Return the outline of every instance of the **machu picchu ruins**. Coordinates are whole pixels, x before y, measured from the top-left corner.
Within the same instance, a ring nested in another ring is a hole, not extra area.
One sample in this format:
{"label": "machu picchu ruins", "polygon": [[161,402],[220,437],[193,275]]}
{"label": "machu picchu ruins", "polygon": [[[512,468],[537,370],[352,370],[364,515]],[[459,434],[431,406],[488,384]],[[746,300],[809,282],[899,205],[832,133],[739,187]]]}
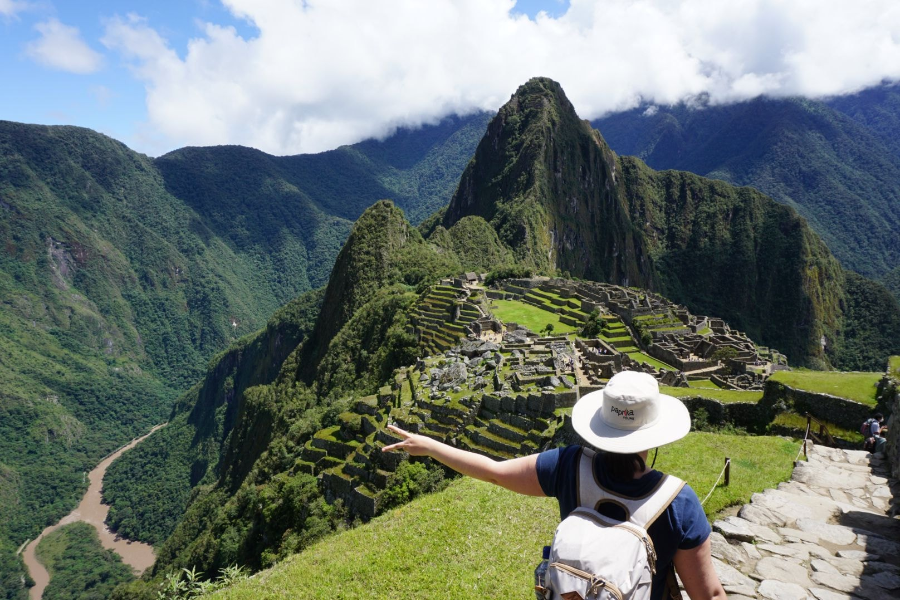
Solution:
{"label": "machu picchu ruins", "polygon": [[[334,426],[319,431],[307,444],[295,468],[319,476],[329,500],[341,499],[352,514],[369,519],[380,512],[379,498],[403,455],[380,453],[382,447],[399,440],[385,428],[390,423],[499,460],[536,452],[550,442],[565,422],[569,410],[582,395],[601,389],[612,375],[623,370],[639,370],[652,374],[663,386],[686,387],[698,379],[729,390],[758,390],[772,372],[787,363],[778,351],[757,347],[747,336],[714,317],[691,315],[687,309],[645,290],[608,284],[542,277],[506,280],[485,285],[483,276],[469,273],[443,280],[423,291],[412,310],[408,331],[417,337],[422,357],[414,364],[395,371],[390,382],[374,395],[358,399]],[[501,302],[512,302],[558,320],[535,332],[524,324],[501,318]],[[597,321],[597,335],[581,335],[589,319]]]}

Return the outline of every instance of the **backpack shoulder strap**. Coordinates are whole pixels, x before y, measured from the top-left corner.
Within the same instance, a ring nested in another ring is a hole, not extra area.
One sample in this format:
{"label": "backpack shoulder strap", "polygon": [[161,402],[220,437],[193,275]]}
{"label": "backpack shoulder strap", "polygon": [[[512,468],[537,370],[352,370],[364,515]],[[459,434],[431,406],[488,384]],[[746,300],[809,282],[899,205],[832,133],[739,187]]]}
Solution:
{"label": "backpack shoulder strap", "polygon": [[679,493],[686,483],[673,475],[664,475],[658,484],[647,494],[638,498],[623,496],[602,486],[597,480],[594,465],[595,452],[585,447],[579,459],[577,487],[578,493],[578,506],[586,507],[599,512],[599,505],[606,503],[612,503],[621,507],[626,515],[626,520],[646,530],[666,509]]}

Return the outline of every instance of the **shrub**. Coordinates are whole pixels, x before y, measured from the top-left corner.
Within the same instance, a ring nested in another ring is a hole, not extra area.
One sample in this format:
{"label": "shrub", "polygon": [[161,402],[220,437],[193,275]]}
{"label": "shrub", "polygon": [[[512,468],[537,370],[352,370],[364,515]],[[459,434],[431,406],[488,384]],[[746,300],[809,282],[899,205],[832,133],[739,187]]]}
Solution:
{"label": "shrub", "polygon": [[445,487],[443,471],[439,469],[430,469],[420,462],[412,463],[404,460],[398,467],[388,480],[387,486],[382,495],[382,510],[386,510],[406,503],[422,494],[439,490]]}

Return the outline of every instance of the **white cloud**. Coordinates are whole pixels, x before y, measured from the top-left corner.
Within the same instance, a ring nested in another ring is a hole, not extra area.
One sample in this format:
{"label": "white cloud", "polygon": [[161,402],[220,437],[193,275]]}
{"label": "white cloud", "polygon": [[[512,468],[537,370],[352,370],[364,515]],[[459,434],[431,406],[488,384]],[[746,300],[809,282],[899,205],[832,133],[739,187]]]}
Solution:
{"label": "white cloud", "polygon": [[711,102],[730,102],[762,94],[820,96],[851,92],[886,80],[900,80],[900,4],[887,0],[853,3],[831,0],[574,0],[565,14],[555,19],[541,13],[534,21],[512,12],[514,0],[221,0],[234,15],[253,24],[259,34],[244,38],[232,28],[206,22],[200,35],[178,52],[140,17],[117,18],[108,23],[102,43],[124,55],[146,87],[150,128],[175,145],[239,143],[280,154],[317,151],[389,133],[398,126],[433,122],[448,113],[498,108],[521,83],[538,74],[559,80],[583,119],[633,107],[644,101],[663,105],[707,93]]}
{"label": "white cloud", "polygon": [[0,0],[0,16],[7,18],[15,17],[18,13],[30,8],[30,4],[26,2],[14,0]]}
{"label": "white cloud", "polygon": [[79,30],[75,27],[68,26],[55,19],[50,19],[35,25],[35,29],[40,33],[40,37],[27,44],[25,50],[27,55],[40,64],[59,70],[80,74],[85,74],[95,72],[101,67],[103,60],[102,55],[90,48],[81,38]]}

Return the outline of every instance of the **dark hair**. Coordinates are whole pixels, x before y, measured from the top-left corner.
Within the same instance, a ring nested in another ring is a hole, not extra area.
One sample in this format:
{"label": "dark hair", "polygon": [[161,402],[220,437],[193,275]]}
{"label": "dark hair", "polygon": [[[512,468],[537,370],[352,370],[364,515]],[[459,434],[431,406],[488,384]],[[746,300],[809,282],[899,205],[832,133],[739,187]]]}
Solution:
{"label": "dark hair", "polygon": [[884,420],[883,419],[884,417],[882,413],[878,412],[873,415],[873,418],[878,421]]}
{"label": "dark hair", "polygon": [[603,468],[610,478],[616,481],[626,482],[634,479],[634,475],[645,470],[646,464],[642,457],[637,454],[619,454],[607,452],[601,452],[600,455]]}

